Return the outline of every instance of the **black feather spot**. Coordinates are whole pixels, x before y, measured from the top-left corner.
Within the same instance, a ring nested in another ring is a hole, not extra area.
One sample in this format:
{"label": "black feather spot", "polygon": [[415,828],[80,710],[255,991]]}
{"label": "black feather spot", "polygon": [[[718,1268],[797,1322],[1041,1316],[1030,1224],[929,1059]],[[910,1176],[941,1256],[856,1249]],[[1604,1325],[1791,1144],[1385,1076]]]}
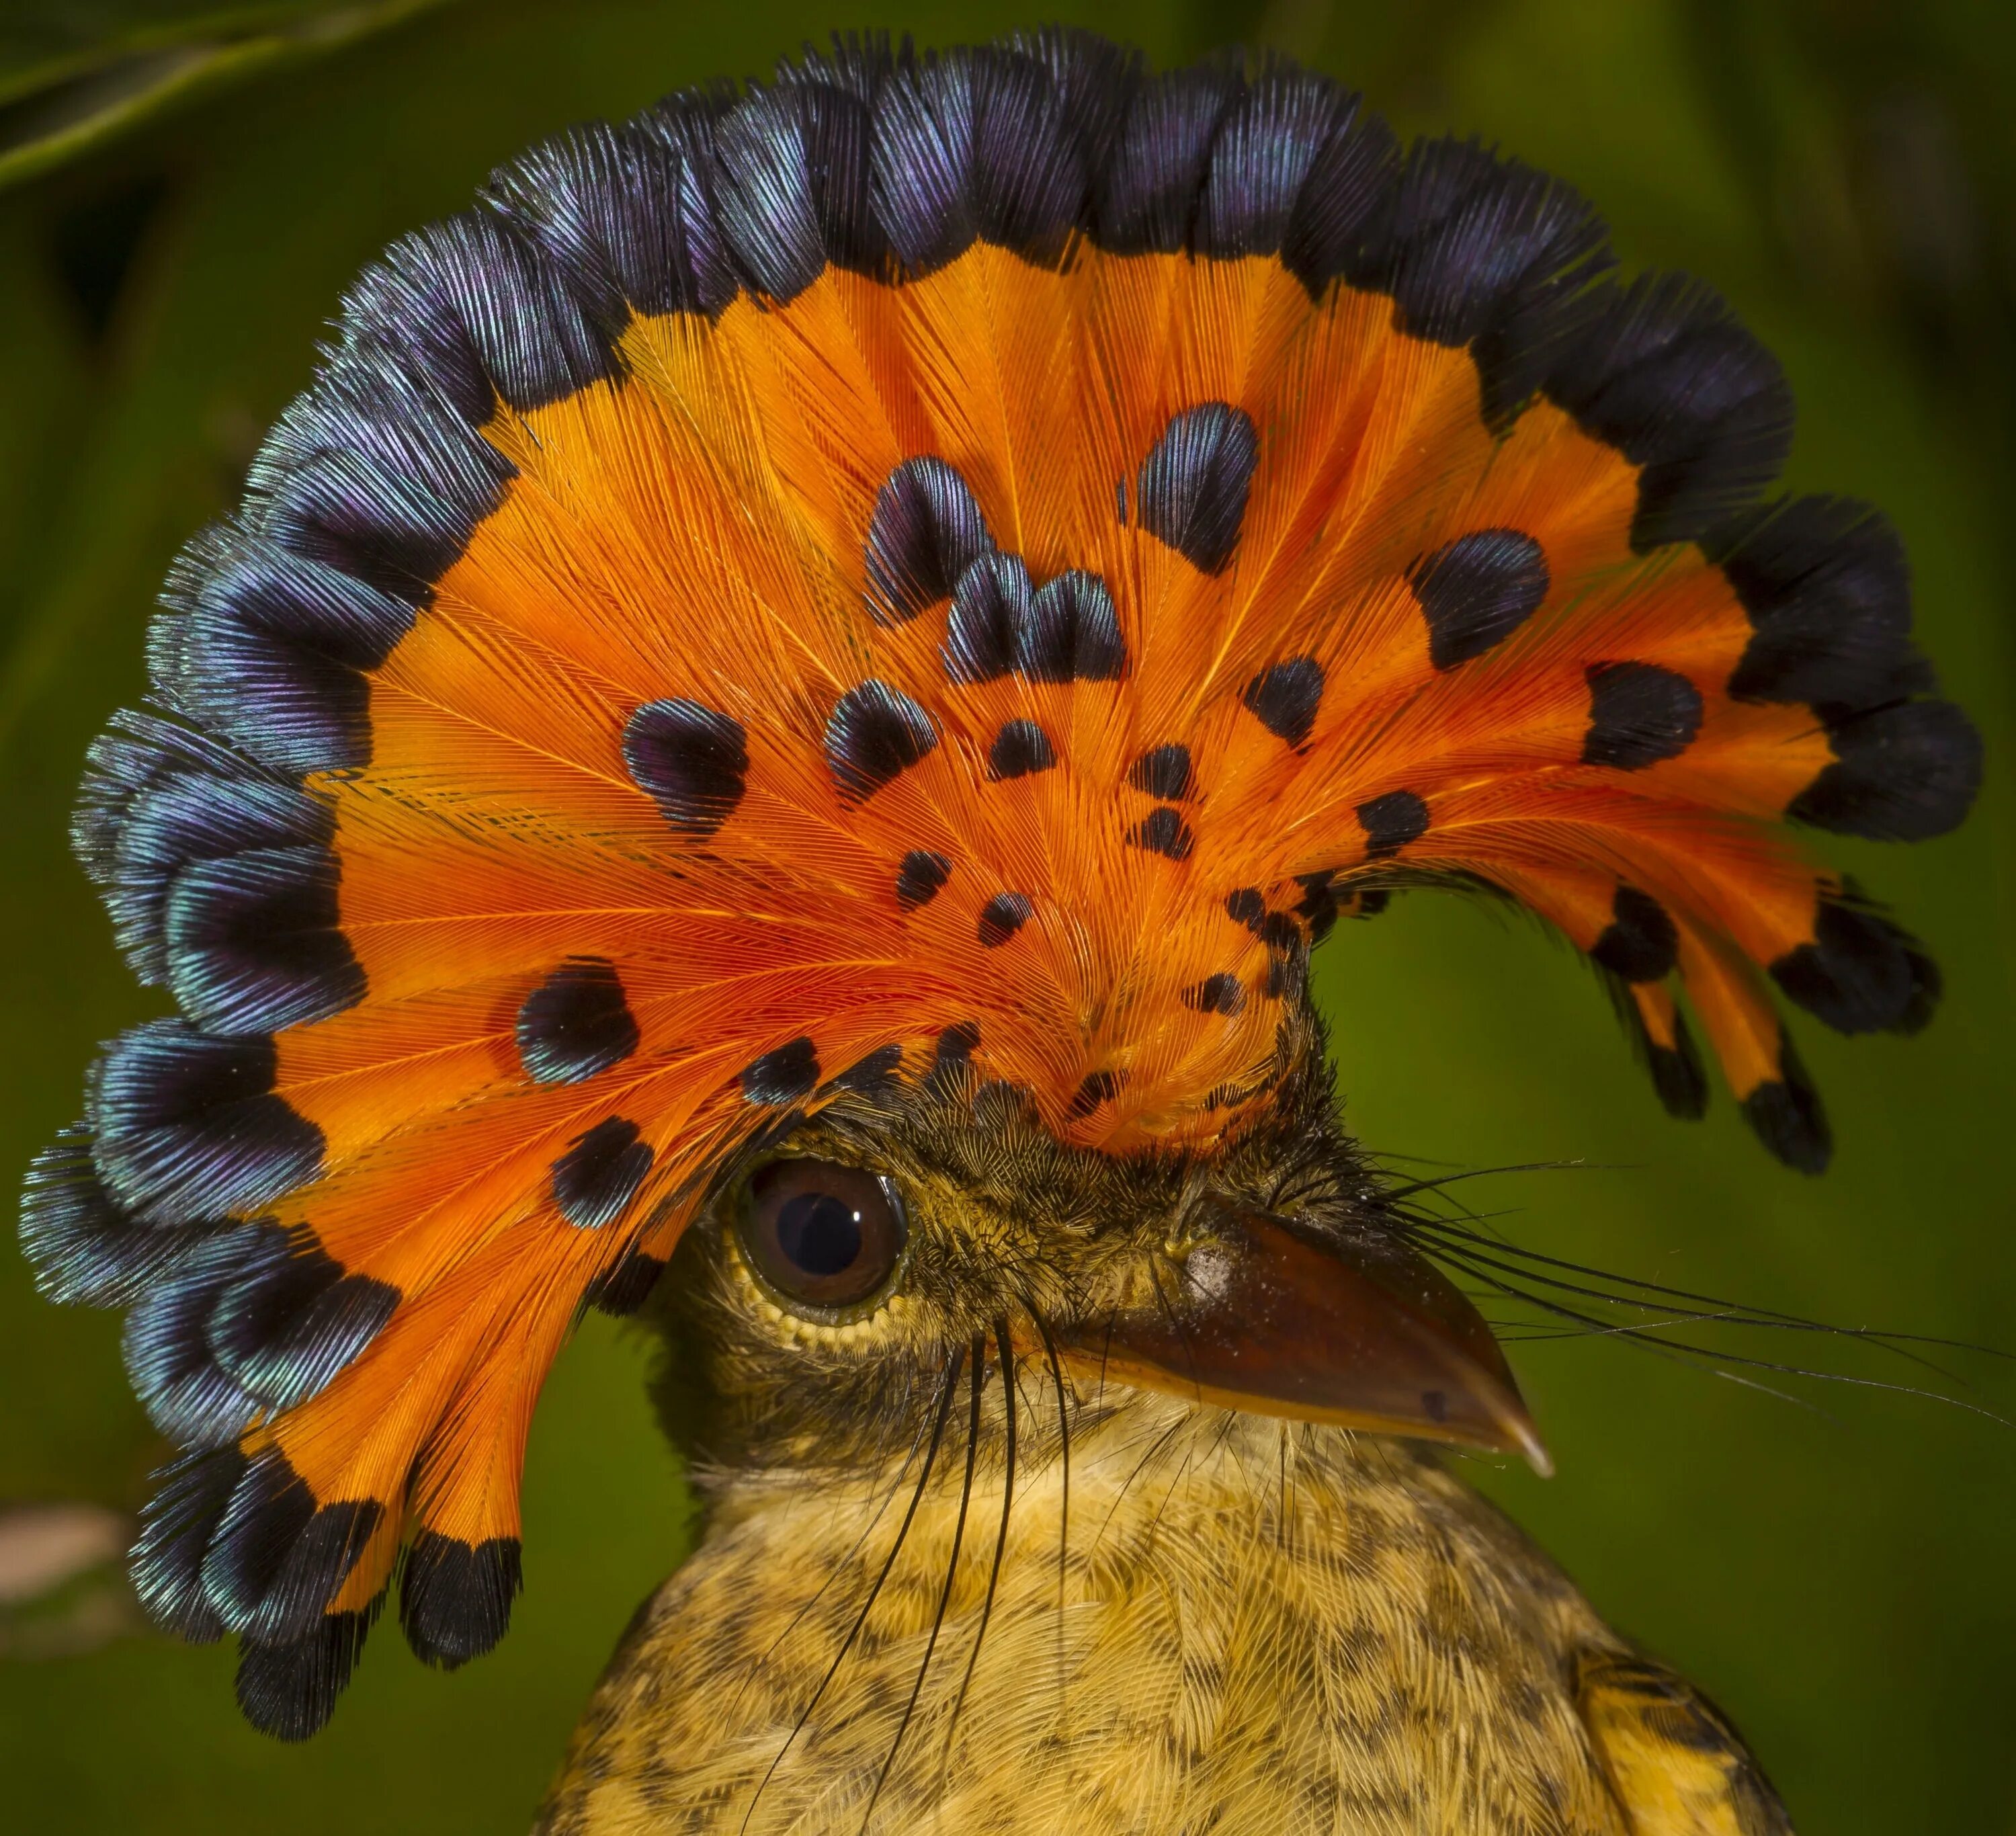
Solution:
{"label": "black feather spot", "polygon": [[383,1515],[383,1507],[369,1499],[319,1505],[311,1489],[277,1448],[269,1447],[249,1460],[236,1485],[203,1561],[203,1589],[227,1628],[268,1643],[286,1643],[304,1636],[315,1628],[369,1542]]}
{"label": "black feather spot", "polygon": [[219,1300],[250,1265],[254,1280],[266,1272],[269,1259],[261,1254],[266,1233],[257,1225],[234,1225],[197,1231],[196,1240],[157,1283],[138,1296],[126,1319],[121,1345],[129,1381],[151,1421],[162,1434],[180,1445],[215,1447],[234,1442],[261,1410],[261,1402],[225,1370],[209,1340],[207,1323]]}
{"label": "black feather spot", "polygon": [[641,1036],[614,964],[601,958],[574,958],[556,967],[526,999],[517,1015],[514,1033],[520,1059],[529,1077],[542,1084],[580,1082],[617,1064],[636,1050]]}
{"label": "black feather spot", "polygon": [[626,724],[622,743],[625,762],[634,783],[655,801],[668,823],[696,840],[710,837],[728,819],[743,796],[749,761],[743,725],[731,716],[689,700],[675,698],[646,704],[635,712]]}
{"label": "black feather spot", "polygon": [[1288,954],[1298,949],[1305,940],[1302,929],[1294,914],[1286,911],[1265,913],[1257,928],[1264,945],[1278,954]]}
{"label": "black feather spot", "polygon": [[1879,1030],[1915,1032],[1929,1019],[1941,992],[1941,977],[1915,939],[1882,915],[1835,896],[1823,895],[1817,904],[1813,937],[1772,963],[1769,973],[1789,998],[1838,1031],[1849,1034]]}
{"label": "black feather spot", "polygon": [[[452,432],[419,404],[413,391],[377,389],[401,424],[410,411],[422,422],[403,455],[376,451],[389,443],[353,405],[304,398],[267,439],[268,455],[298,437],[303,446],[300,467],[275,487],[273,520],[257,535],[229,524],[193,540],[173,565],[163,598],[179,615],[153,628],[149,665],[175,704],[268,765],[290,774],[367,764],[371,755],[369,672],[412,628],[428,568],[451,563],[473,524],[463,516],[419,512],[423,528],[416,533],[413,465],[432,470],[427,450],[434,434],[452,444],[477,437],[458,423]],[[455,452],[445,463],[461,470],[466,455]]]}
{"label": "black feather spot", "polygon": [[513,224],[494,211],[473,207],[401,238],[358,279],[346,302],[351,349],[390,344],[420,374],[459,398],[459,405],[479,425],[498,398],[522,414],[622,373],[621,358],[589,322],[585,307]]}
{"label": "black feather spot", "polygon": [[740,1082],[743,1096],[751,1103],[783,1108],[812,1094],[819,1082],[820,1067],[813,1039],[808,1035],[801,1035],[753,1060],[743,1071]]}
{"label": "black feather spot", "polygon": [[[231,1492],[211,1526],[202,1558],[203,1595],[225,1629],[239,1629],[257,1616],[301,1539],[315,1519],[315,1495],[279,1449],[267,1449],[238,1467]],[[295,1627],[292,1635],[271,1624],[263,1627],[279,1639],[297,1636],[314,1625],[326,1600],[326,1589],[343,1585],[343,1575],[324,1571],[322,1598],[293,1602],[293,1611],[282,1616]]]}
{"label": "black feather spot", "polygon": [[880,680],[871,679],[848,691],[838,701],[825,729],[824,746],[830,773],[844,800],[858,802],[864,801],[934,751],[938,738],[927,715],[912,698]]}
{"label": "black feather spot", "polygon": [[1647,1038],[1643,1041],[1644,1057],[1658,1098],[1668,1113],[1680,1119],[1698,1119],[1705,1113],[1709,1091],[1706,1071],[1684,1017],[1676,1013],[1673,1018],[1673,1040],[1670,1046]]}
{"label": "black feather spot", "polygon": [[1593,664],[1585,671],[1590,697],[1589,723],[1582,745],[1582,762],[1633,771],[1679,755],[1692,743],[1698,731],[1705,707],[1701,692],[1686,676],[1661,666],[1636,661]]}
{"label": "black feather spot", "polygon": [[1064,259],[1071,231],[1084,225],[1089,185],[1085,147],[1060,92],[1065,87],[1037,61],[998,44],[973,53],[974,113],[972,171],[967,203],[977,236],[1042,265],[1055,266]]}
{"label": "black feather spot", "polygon": [[869,609],[880,623],[901,625],[949,596],[969,566],[994,545],[972,490],[953,466],[936,455],[919,455],[896,466],[877,495],[866,545]]}
{"label": "black feather spot", "polygon": [[233,1212],[253,1212],[313,1178],[322,1165],[322,1131],[272,1091],[278,1057],[269,1037],[219,1038],[196,1031],[178,1020],[146,1022],[112,1042],[100,1061],[88,1103],[99,1172],[115,1204],[149,1223],[174,1224]]}
{"label": "black feather spot", "polygon": [[1028,619],[1019,634],[1016,669],[1030,681],[1057,683],[1119,679],[1126,672],[1127,652],[1115,605],[1106,582],[1097,574],[1072,569],[1046,582],[1033,595]]}
{"label": "black feather spot", "polygon": [[1355,815],[1365,836],[1365,854],[1368,859],[1391,856],[1425,833],[1429,826],[1429,812],[1424,800],[1412,791],[1399,790],[1370,799],[1356,807]]}
{"label": "black feather spot", "polygon": [[1389,124],[1352,96],[1346,118],[1339,121],[1309,166],[1283,237],[1283,265],[1298,278],[1313,297],[1320,298],[1330,280],[1341,275],[1355,279],[1381,252],[1381,225],[1391,214],[1399,167],[1397,139]]}
{"label": "black feather spot", "polygon": [[618,125],[594,122],[572,128],[524,153],[492,176],[486,188],[488,201],[533,242],[610,343],[619,340],[634,311],[652,316],[718,311],[740,287],[702,183],[719,176],[713,161],[694,159],[693,128],[718,125],[719,106],[694,108],[693,97],[670,97],[640,119]]}
{"label": "black feather spot", "polygon": [[1131,844],[1179,862],[1186,859],[1193,850],[1194,837],[1178,810],[1167,805],[1157,807],[1128,830],[1127,839]]}
{"label": "black feather spot", "polygon": [[404,1567],[399,1604],[400,1622],[411,1648],[423,1662],[451,1670],[495,1647],[508,1627],[512,1604],[521,1584],[520,1543],[517,1538],[499,1537],[473,1544],[423,1528],[415,1535]]}
{"label": "black feather spot", "polygon": [[900,1044],[891,1043],[878,1048],[859,1059],[833,1080],[834,1087],[864,1095],[874,1095],[887,1092],[897,1082],[904,1062],[904,1050]]}
{"label": "black feather spot", "polygon": [[1315,875],[1297,877],[1303,894],[1294,909],[1306,926],[1312,946],[1325,940],[1332,931],[1339,914],[1339,904],[1332,884],[1334,877],[1329,871]]}
{"label": "black feather spot", "polygon": [[981,1031],[977,1022],[969,1021],[955,1024],[942,1030],[935,1042],[934,1053],[934,1069],[967,1064],[979,1045]]}
{"label": "black feather spot", "polygon": [[1222,61],[1161,73],[1142,82],[1120,122],[1110,153],[1093,171],[1098,244],[1114,254],[1173,254],[1186,247],[1197,217],[1198,199],[1209,174],[1210,154],[1219,121],[1243,87],[1238,75]]}
{"label": "black feather spot", "polygon": [[1339,915],[1339,902],[1334,885],[1334,873],[1327,871],[1297,877],[1303,894],[1295,910],[1308,927],[1312,945],[1319,943],[1329,935]]}
{"label": "black feather spot", "polygon": [[997,948],[1010,941],[1034,912],[1031,901],[1019,893],[1003,892],[995,896],[981,911],[976,931],[981,944],[988,948]]}
{"label": "black feather spot", "polygon": [[1964,713],[1951,703],[1925,699],[1829,719],[1828,737],[1835,757],[1787,807],[1789,816],[1829,830],[1880,840],[1920,841],[1947,833],[1965,816],[1982,782],[1982,751],[1980,735]]}
{"label": "black feather spot", "polygon": [[1910,645],[1911,598],[1909,569],[1902,542],[1888,520],[1866,504],[1816,496],[1774,504],[1746,515],[1705,545],[1730,581],[1750,619],[1754,632],[1728,682],[1729,693],[1735,698],[1857,711],[1899,701],[1933,687],[1931,668]]}
{"label": "black feather spot", "polygon": [[[140,713],[116,715],[110,730],[92,743],[72,826],[73,847],[107,905],[120,949],[143,980],[161,983],[175,972],[167,932],[179,883],[192,866],[248,857],[267,864],[259,876],[270,891],[247,891],[255,909],[290,884],[294,899],[311,891],[326,902],[305,926],[297,920],[281,928],[281,949],[263,945],[255,911],[221,912],[223,936],[211,935],[206,971],[185,993],[200,999],[207,981],[248,1015],[248,1024],[221,1030],[261,1030],[291,1021],[250,1020],[259,997],[297,997],[290,1005],[304,1011],[298,995],[322,981],[334,957],[315,958],[326,946],[314,934],[337,920],[335,863],[328,853],[336,827],[333,805],[275,772],[263,769],[215,740]],[[203,947],[203,925],[178,948]]]}
{"label": "black feather spot", "polygon": [[970,52],[956,52],[939,59],[905,60],[891,71],[877,96],[875,131],[871,139],[871,196],[875,218],[887,230],[902,272],[911,277],[927,274],[952,260],[972,243],[977,229],[973,211],[976,143],[985,107],[977,92],[977,59]]}
{"label": "black feather spot", "polygon": [[1244,704],[1269,730],[1292,747],[1301,747],[1312,730],[1324,686],[1324,672],[1314,657],[1303,656],[1273,664],[1252,679],[1244,691]]}
{"label": "black feather spot", "polygon": [[1564,345],[1588,319],[1590,283],[1614,263],[1600,223],[1584,200],[1562,182],[1494,155],[1473,141],[1419,139],[1406,150],[1388,201],[1345,266],[1352,284],[1391,293],[1399,329],[1453,347],[1469,345],[1478,367],[1481,405],[1486,426],[1499,432],[1539,385]]}
{"label": "black feather spot", "polygon": [[583,1229],[597,1229],[614,1221],[631,1202],[653,1164],[653,1150],[641,1139],[638,1125],[625,1118],[610,1116],[577,1137],[552,1168],[552,1190],[556,1207],[570,1223]]}
{"label": "black feather spot", "polygon": [[1550,576],[1544,552],[1535,538],[1514,529],[1492,527],[1464,535],[1417,560],[1407,575],[1428,628],[1430,660],[1435,669],[1444,671],[1487,652],[1519,628],[1543,603],[1549,589]]}
{"label": "black feather spot", "polygon": [[1222,972],[1212,974],[1193,987],[1184,990],[1181,997],[1185,1005],[1201,1012],[1234,1016],[1243,1011],[1246,999],[1244,989],[1237,975]]}
{"label": "black feather spot", "polygon": [[254,1727],[278,1739],[294,1743],[309,1738],[326,1724],[354,1670],[369,1630],[374,1611],[329,1613],[306,1636],[290,1643],[267,1644],[247,1641],[242,1645],[234,1689],[241,1711]]}
{"label": "black feather spot", "polygon": [[1260,889],[1253,887],[1236,889],[1226,895],[1225,905],[1228,916],[1258,934],[1268,913],[1265,896]]}
{"label": "black feather spot", "polygon": [[[249,1639],[283,1643],[308,1634],[322,1622],[326,1606],[335,1598],[379,1526],[384,1508],[375,1500],[364,1499],[324,1504],[317,1508],[277,1564],[255,1612],[229,1619],[234,1629]],[[219,1543],[230,1534],[231,1521],[228,1514]]]}
{"label": "black feather spot", "polygon": [[1683,275],[1652,273],[1595,292],[1594,306],[1546,358],[1545,389],[1582,427],[1641,468],[1630,542],[1636,551],[1705,536],[1741,511],[1779,471],[1791,447],[1791,394],[1778,363],[1713,292]]}
{"label": "black feather spot", "polygon": [[955,588],[941,656],[948,679],[957,683],[979,683],[998,679],[1015,670],[1031,619],[1034,592],[1026,564],[1019,555],[992,551],[977,558],[960,575]]}
{"label": "black feather spot", "polygon": [[205,1226],[179,1228],[142,1224],[113,1203],[92,1165],[89,1132],[73,1128],[32,1160],[24,1183],[20,1229],[22,1250],[34,1273],[38,1292],[56,1304],[128,1307],[170,1280],[211,1233]]}
{"label": "black feather spot", "polygon": [[996,735],[988,753],[989,777],[996,780],[1011,779],[1052,769],[1057,761],[1049,740],[1039,724],[1024,718],[1006,723]]}
{"label": "black feather spot", "polygon": [[965,683],[987,682],[1015,671],[1033,682],[1118,679],[1126,670],[1126,648],[1111,592],[1099,575],[1080,571],[1067,571],[1033,592],[1026,565],[1017,555],[992,553],[976,560],[961,577],[955,592],[941,655],[949,680]]}
{"label": "black feather spot", "polygon": [[1136,500],[1139,525],[1179,553],[1204,573],[1216,574],[1229,565],[1238,540],[1258,455],[1258,440],[1252,419],[1244,410],[1212,401],[1183,411],[1173,416],[1139,470]]}
{"label": "black feather spot", "polygon": [[1197,208],[1191,245],[1197,254],[1225,259],[1283,253],[1285,239],[1323,151],[1348,127],[1361,99],[1330,79],[1294,68],[1283,60],[1251,70],[1219,125]]}
{"label": "black feather spot", "polygon": [[1106,1068],[1088,1075],[1082,1082],[1067,1107],[1067,1117],[1072,1120],[1082,1119],[1112,1100],[1126,1081],[1125,1071]]}
{"label": "black feather spot", "polygon": [[949,879],[951,863],[945,855],[931,851],[919,849],[907,852],[900,864],[896,880],[896,896],[900,906],[907,910],[918,908],[932,901]]}
{"label": "black feather spot", "polygon": [[1133,788],[1158,799],[1178,802],[1189,797],[1197,788],[1190,753],[1187,746],[1173,743],[1158,746],[1140,755],[1129,769],[1128,781]]}
{"label": "black feather spot", "polygon": [[652,1257],[632,1244],[615,1264],[592,1280],[585,1291],[584,1299],[605,1315],[616,1318],[628,1318],[640,1312],[667,1265],[663,1259]]}
{"label": "black feather spot", "polygon": [[205,1597],[201,1584],[202,1563],[233,1495],[250,1463],[235,1443],[214,1450],[183,1454],[154,1474],[155,1490],[141,1514],[139,1534],[129,1559],[135,1595],[150,1622],[162,1630],[193,1643],[207,1643],[220,1636],[224,1629],[217,1609]]}
{"label": "black feather spot", "polygon": [[1619,884],[1613,897],[1612,920],[1589,948],[1589,954],[1597,963],[1629,982],[1660,981],[1672,971],[1677,958],[1678,934],[1672,918],[1658,900],[1629,884]]}
{"label": "black feather spot", "polygon": [[779,301],[789,301],[812,283],[832,261],[869,269],[887,264],[888,245],[866,206],[870,124],[866,99],[835,84],[785,81],[770,87],[753,85],[740,102],[714,122],[715,218],[754,286]]}
{"label": "black feather spot", "polygon": [[163,931],[170,989],[185,1016],[207,1030],[225,1034],[262,1033],[330,1017],[357,1003],[365,993],[365,976],[339,924],[337,859],[326,847],[247,849],[222,859],[187,861],[173,874],[163,906]]}
{"label": "black feather spot", "polygon": [[234,657],[261,676],[260,687],[299,696],[285,713],[319,725],[346,705],[367,714],[365,674],[377,668],[445,571],[463,551],[475,525],[495,505],[517,468],[473,431],[495,405],[487,378],[473,380],[487,400],[474,422],[461,416],[448,399],[460,386],[442,373],[458,359],[441,342],[421,354],[418,373],[405,370],[374,333],[388,329],[357,311],[373,290],[374,271],[368,268],[347,303],[351,340],[267,437],[257,461],[268,493],[259,512],[223,537],[185,552],[222,563],[207,581],[188,580],[194,614],[223,612],[236,636],[214,625],[203,635],[223,643],[207,657],[214,664]]}
{"label": "black feather spot", "polygon": [[268,1223],[247,1227],[232,1257],[231,1276],[218,1288],[202,1324],[203,1337],[219,1369],[272,1409],[290,1408],[318,1392],[365,1350],[390,1319],[403,1297],[398,1288],[381,1280],[344,1270],[302,1226],[291,1229]]}
{"label": "black feather spot", "polygon": [[1796,1170],[1815,1175],[1825,1169],[1831,1157],[1832,1136],[1820,1098],[1795,1053],[1789,1038],[1781,1034],[1780,1045],[1780,1078],[1760,1082],[1741,1102],[1744,1118],[1769,1150],[1781,1161]]}

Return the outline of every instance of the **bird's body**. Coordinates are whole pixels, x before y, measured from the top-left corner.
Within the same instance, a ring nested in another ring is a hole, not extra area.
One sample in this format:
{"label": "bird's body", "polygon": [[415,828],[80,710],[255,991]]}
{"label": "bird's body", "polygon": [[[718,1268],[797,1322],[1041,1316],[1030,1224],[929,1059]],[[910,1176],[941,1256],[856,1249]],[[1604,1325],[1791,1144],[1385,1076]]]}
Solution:
{"label": "bird's body", "polygon": [[[660,1409],[705,1501],[697,1548],[629,1629],[584,1719],[541,1826],[541,1836],[861,1836],[928,1830],[952,1836],[1780,1836],[1790,1827],[1733,1732],[1687,1686],[1631,1652],[1544,1555],[1420,1441],[1353,1430],[1310,1378],[1329,1365],[1352,1388],[1381,1368],[1407,1371],[1427,1431],[1515,1442],[1516,1395],[1496,1424],[1470,1415],[1496,1354],[1460,1296],[1348,1222],[1381,1200],[1336,1129],[1313,1025],[1276,1120],[1213,1170],[1219,1197],[1099,1154],[1074,1154],[958,1085],[815,1122],[801,1136],[808,1172],[872,1156],[910,1196],[911,1256],[893,1294],[871,1316],[835,1330],[790,1309],[758,1271],[761,1200],[701,1219],[683,1241],[647,1317],[665,1347]],[[1341,1265],[1367,1275],[1380,1316],[1400,1301],[1428,1337],[1392,1337],[1327,1284]],[[1276,1235],[1239,1208],[1267,1191],[1324,1236]],[[1631,1800],[1681,1780],[1701,1814],[1634,1820]],[[1257,1367],[1244,1354],[1255,1319],[1274,1349]],[[1212,1406],[1233,1389],[1270,1413]]]}
{"label": "bird's body", "polygon": [[[1610,1781],[1618,1712],[1598,1680],[1636,1661],[1557,1568],[1492,1506],[1424,1452],[1388,1440],[1131,1397],[1083,1430],[1071,1447],[1067,1537],[1062,1461],[1022,1462],[991,1611],[987,1600],[1004,1467],[978,1469],[960,1530],[963,1452],[949,1442],[879,1592],[876,1586],[914,1489],[916,1460],[897,1453],[880,1471],[717,1474],[700,1546],[637,1618],[594,1697],[540,1826],[543,1836],[639,1836],[660,1831],[771,1836],[934,1831],[948,1836],[1760,1836],[1781,1829],[1741,1752],[1697,1705],[1663,1735],[1629,1722],[1719,1797],[1721,1821],[1634,1821]],[[1040,1417],[1048,1372],[1026,1371],[1025,1406]],[[1689,1703],[1683,1687],[1668,1683],[1666,1706]]]}

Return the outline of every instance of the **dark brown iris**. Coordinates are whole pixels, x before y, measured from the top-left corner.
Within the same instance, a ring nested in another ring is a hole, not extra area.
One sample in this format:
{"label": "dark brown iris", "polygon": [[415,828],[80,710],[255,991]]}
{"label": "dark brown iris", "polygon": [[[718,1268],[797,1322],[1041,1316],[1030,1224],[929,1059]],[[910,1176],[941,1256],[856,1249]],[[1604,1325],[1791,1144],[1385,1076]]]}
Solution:
{"label": "dark brown iris", "polygon": [[872,1299],[891,1280],[902,1255],[906,1235],[900,1204],[889,1181],[861,1169],[825,1161],[800,1158],[776,1160],[756,1170],[747,1183],[737,1222],[743,1248],[761,1279],[787,1301],[819,1310],[847,1309]]}

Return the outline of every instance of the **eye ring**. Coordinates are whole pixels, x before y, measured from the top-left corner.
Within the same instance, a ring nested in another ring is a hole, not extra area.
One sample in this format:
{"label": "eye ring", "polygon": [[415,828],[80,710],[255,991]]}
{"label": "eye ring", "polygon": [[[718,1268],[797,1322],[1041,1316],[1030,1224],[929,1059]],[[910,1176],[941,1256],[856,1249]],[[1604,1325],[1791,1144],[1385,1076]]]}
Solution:
{"label": "eye ring", "polygon": [[788,1311],[826,1323],[841,1323],[872,1311],[893,1288],[906,1258],[908,1222],[899,1190],[892,1180],[858,1167],[809,1157],[780,1157],[759,1165],[741,1183],[733,1219],[744,1262],[761,1287]]}

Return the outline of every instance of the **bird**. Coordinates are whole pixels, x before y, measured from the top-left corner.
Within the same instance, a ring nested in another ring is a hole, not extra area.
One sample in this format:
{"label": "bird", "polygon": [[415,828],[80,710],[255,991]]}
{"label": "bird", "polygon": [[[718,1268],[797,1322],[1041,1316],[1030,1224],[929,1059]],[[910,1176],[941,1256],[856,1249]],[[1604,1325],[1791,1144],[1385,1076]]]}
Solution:
{"label": "bird", "polygon": [[1700,1115],[1712,1062],[1765,1150],[1814,1175],[1832,1143],[1784,1007],[1845,1032],[1917,1031],[1941,990],[1921,943],[1814,846],[1814,833],[1910,842],[1957,826],[1979,785],[1980,741],[1913,644],[1902,543],[1870,506],[1777,491],[1792,419],[1783,371],[1712,290],[1683,275],[1621,273],[1594,210],[1569,185],[1469,139],[1401,140],[1355,92],[1283,58],[1227,53],[1165,71],[1093,33],[1054,27],[939,51],[869,34],[553,139],[493,174],[472,207],[397,242],[353,284],[314,377],[259,448],[239,506],[177,560],[149,638],[149,693],[91,749],[73,836],[132,968],[175,1006],[106,1045],[72,1128],[30,1168],[22,1241],[51,1299],[124,1309],[127,1370],[171,1444],[131,1559],[142,1606],[182,1638],[236,1637],[244,1715],[283,1741],[326,1724],[387,1604],[421,1658],[452,1670],[497,1644],[523,1581],[519,1474],[540,1384],[585,1309],[639,1319],[662,1347],[659,1409],[703,1501],[697,1546],[625,1631],[538,1813],[544,1833],[1471,1831],[1488,1836],[1774,1836],[1792,1826],[1757,1761],[1710,1698],[1621,1635],[1450,1463],[1452,1450],[1550,1460],[1478,1299],[1481,1263],[1348,1130],[1308,969],[1330,933],[1450,891],[1525,909],[1585,957],[1667,1110]]}

